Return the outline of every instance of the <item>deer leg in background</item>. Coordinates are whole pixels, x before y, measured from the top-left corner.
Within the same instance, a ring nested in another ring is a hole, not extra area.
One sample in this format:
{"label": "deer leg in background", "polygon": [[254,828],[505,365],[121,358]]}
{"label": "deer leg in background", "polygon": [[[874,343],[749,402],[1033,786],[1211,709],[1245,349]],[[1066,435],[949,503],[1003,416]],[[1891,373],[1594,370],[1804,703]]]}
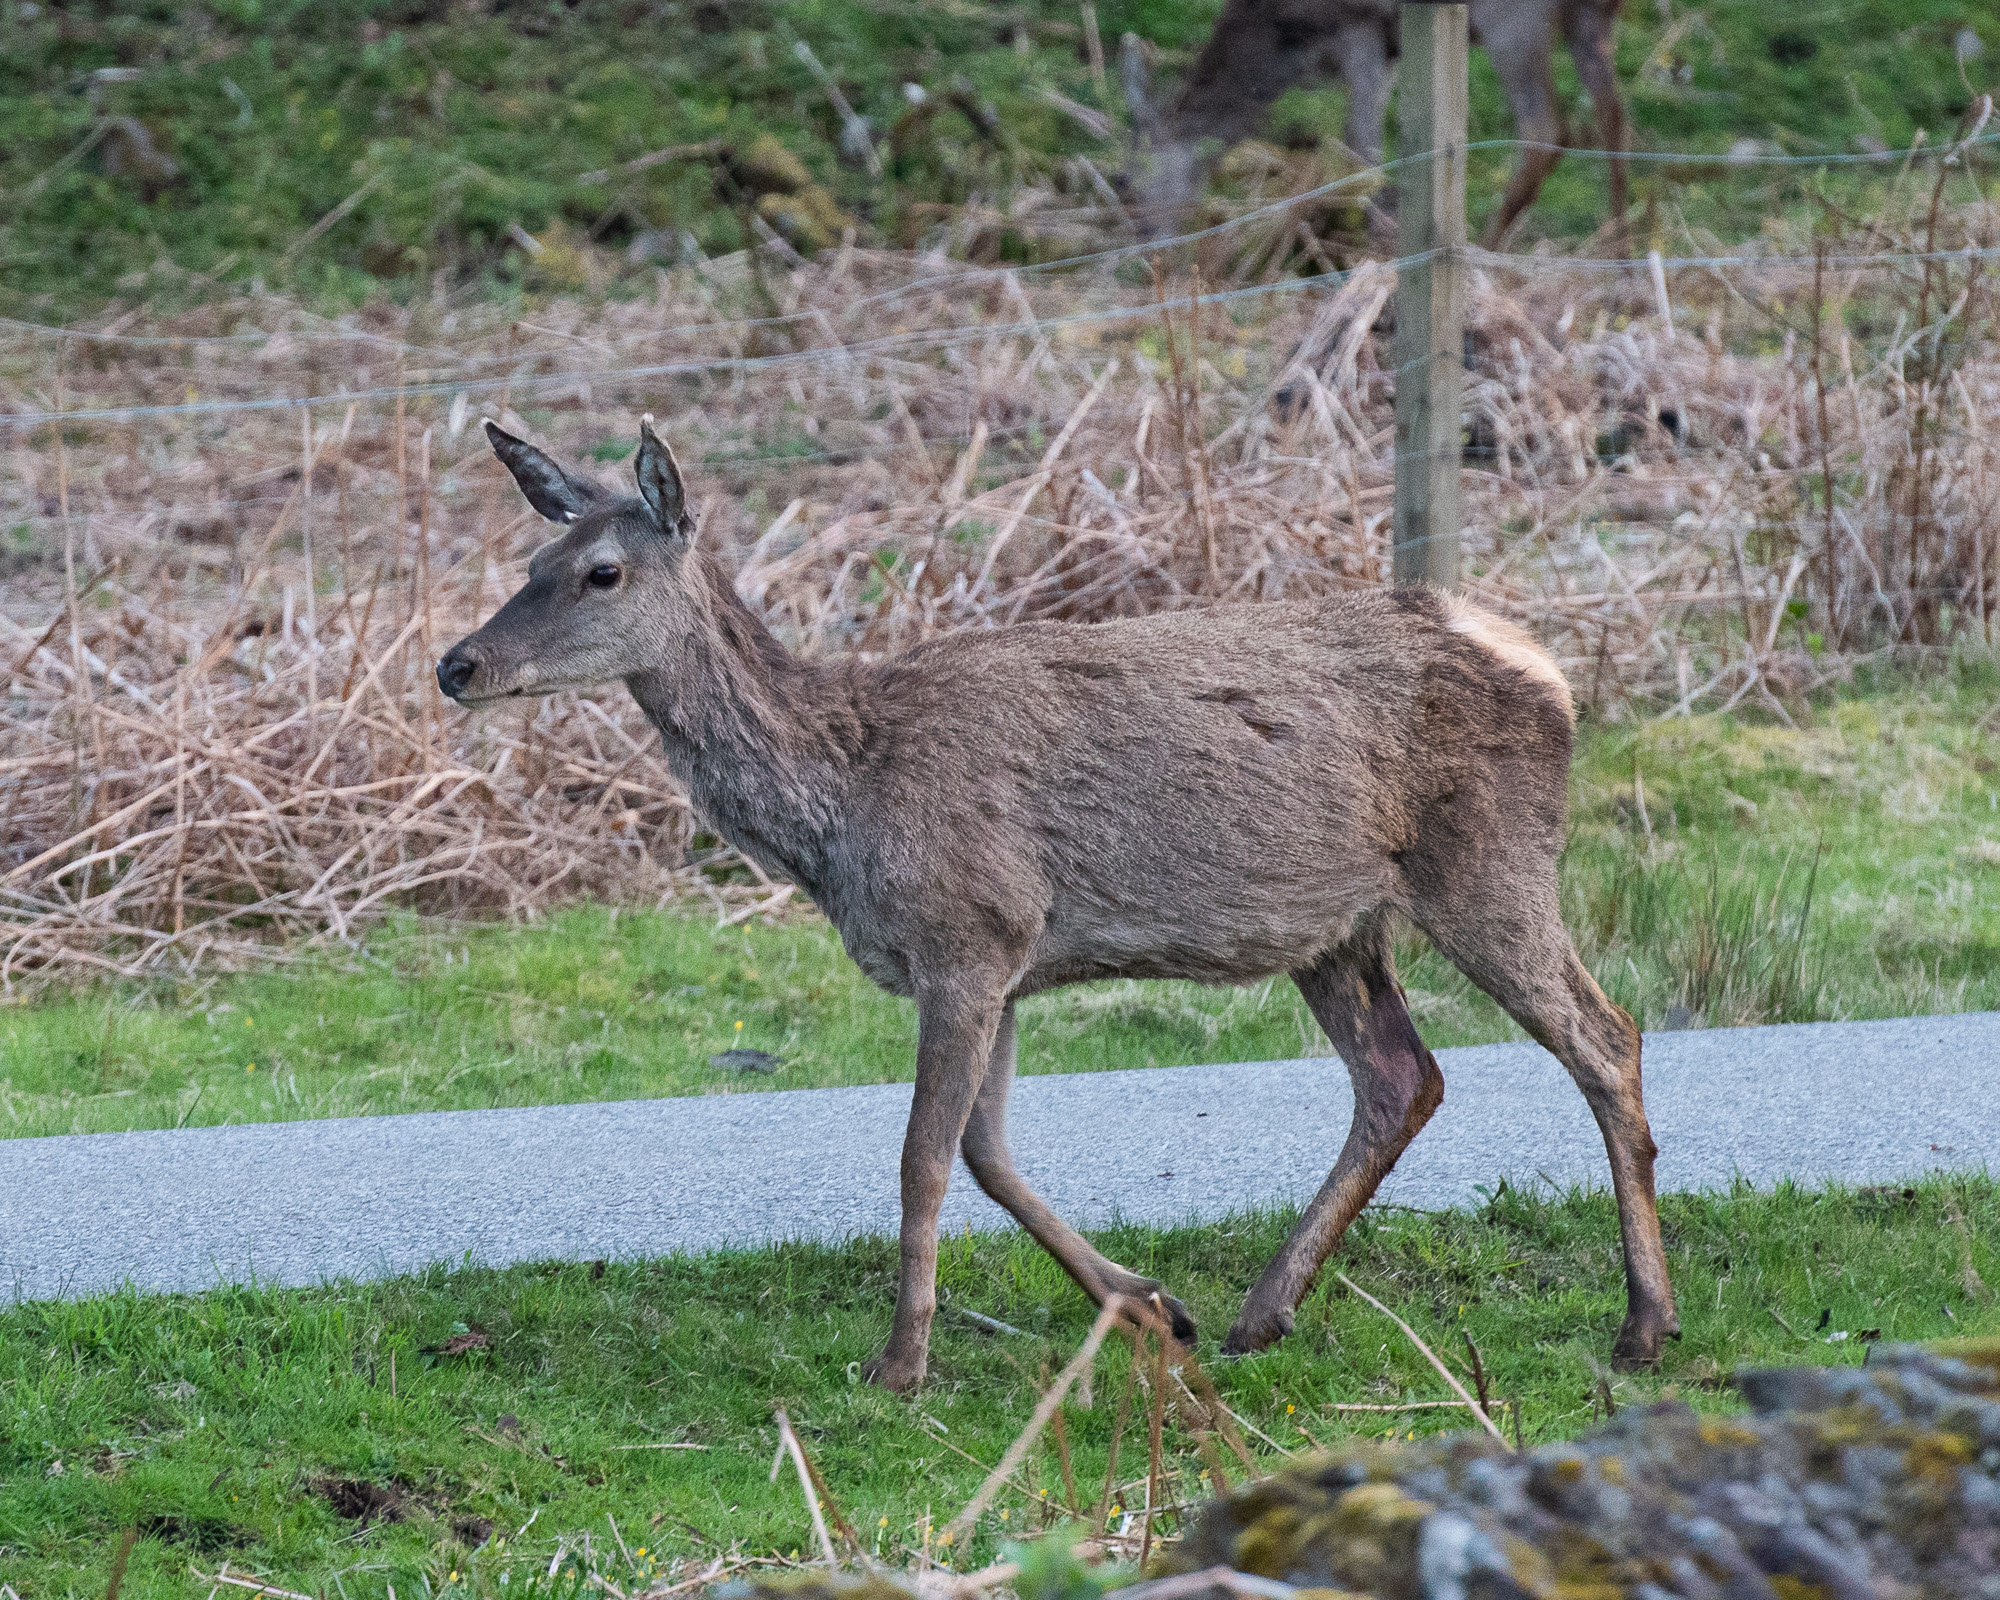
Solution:
{"label": "deer leg in background", "polygon": [[1550,19],[1536,7],[1509,8],[1498,25],[1484,20],[1481,37],[1508,99],[1515,122],[1515,137],[1524,144],[1500,207],[1488,225],[1481,243],[1497,250],[1515,221],[1533,204],[1544,181],[1560,160],[1563,139],[1552,74]]}
{"label": "deer leg in background", "polygon": [[1291,1331],[1296,1308],[1352,1221],[1443,1099],[1443,1080],[1436,1063],[1416,1033],[1394,972],[1387,918],[1377,916],[1345,944],[1322,955],[1314,966],[1291,975],[1349,1071],[1355,1097],[1350,1131],[1332,1171],[1289,1238],[1252,1289],[1224,1343],[1225,1353],[1260,1351]]}
{"label": "deer leg in background", "polygon": [[[1384,124],[1393,81],[1388,37],[1380,22],[1365,18],[1344,22],[1335,29],[1329,50],[1348,93],[1349,101],[1344,136],[1351,153],[1369,166],[1378,166],[1382,160]],[[1370,229],[1393,250],[1395,185],[1387,184],[1366,202]]]}
{"label": "deer leg in background", "polygon": [[1062,1221],[1019,1175],[1012,1162],[1006,1139],[1006,1106],[1017,1063],[1014,1003],[1009,999],[1003,1011],[986,1072],[968,1122],[961,1147],[969,1170],[989,1197],[1008,1211],[1063,1267],[1085,1292],[1099,1305],[1114,1292],[1143,1304],[1156,1298],[1180,1343],[1192,1344],[1197,1334],[1193,1318],[1184,1305],[1167,1294],[1157,1281],[1143,1278],[1103,1256],[1072,1228]]}
{"label": "deer leg in background", "polygon": [[900,1276],[894,1321],[887,1347],[864,1369],[868,1381],[901,1394],[916,1390],[926,1371],[929,1333],[936,1308],[937,1227],[954,1160],[993,1048],[1004,1005],[1001,988],[962,978],[952,985],[920,991],[916,1082],[901,1162]]}
{"label": "deer leg in background", "polygon": [[1591,97],[1600,148],[1609,152],[1609,194],[1612,237],[1622,245],[1628,200],[1624,113],[1616,75],[1614,49],[1617,5],[1579,5],[1567,18],[1567,43],[1583,86]]}
{"label": "deer leg in background", "polygon": [[1629,1310],[1614,1346],[1614,1361],[1625,1369],[1657,1362],[1664,1338],[1679,1336],[1679,1324],[1665,1262],[1655,1191],[1654,1166],[1657,1151],[1642,1102],[1640,1034],[1628,1014],[1607,999],[1578,958],[1557,911],[1553,865],[1548,866],[1545,884],[1523,896],[1516,874],[1501,874],[1483,886],[1466,886],[1417,908],[1417,919],[1441,952],[1563,1063],[1587,1100],[1606,1144],[1619,1211]]}
{"label": "deer leg in background", "polygon": [[1206,176],[1200,146],[1225,148],[1257,133],[1272,102],[1318,64],[1327,44],[1327,8],[1321,0],[1228,0],[1162,122],[1161,137],[1140,187],[1142,215],[1155,233],[1174,226]]}

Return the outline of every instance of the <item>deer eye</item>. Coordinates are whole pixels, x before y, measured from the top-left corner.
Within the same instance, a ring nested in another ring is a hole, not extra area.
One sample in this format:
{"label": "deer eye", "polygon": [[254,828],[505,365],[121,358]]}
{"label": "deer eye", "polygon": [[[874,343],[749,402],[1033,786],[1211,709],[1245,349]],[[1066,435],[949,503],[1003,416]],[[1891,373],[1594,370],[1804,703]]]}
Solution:
{"label": "deer eye", "polygon": [[621,567],[612,563],[605,563],[592,568],[586,577],[588,582],[593,588],[607,589],[617,584],[621,576]]}

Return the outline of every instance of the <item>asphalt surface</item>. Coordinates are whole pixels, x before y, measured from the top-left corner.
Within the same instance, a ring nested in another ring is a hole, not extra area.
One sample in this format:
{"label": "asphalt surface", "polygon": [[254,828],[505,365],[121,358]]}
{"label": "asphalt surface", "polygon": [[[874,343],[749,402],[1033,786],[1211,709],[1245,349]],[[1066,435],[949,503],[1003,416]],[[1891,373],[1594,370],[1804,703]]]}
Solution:
{"label": "asphalt surface", "polygon": [[[436,1262],[633,1257],[804,1238],[835,1240],[896,1230],[898,1154],[910,1087],[878,1086],[0,1141],[0,1293],[36,1300],[117,1289],[196,1290],[243,1279],[290,1285],[406,1272]],[[2000,1170],[2000,1012],[1934,1018],[1655,1034],[1645,1040],[1646,1091],[1664,1191],[1800,1180],[1889,1183],[1939,1168]],[[1305,1060],[1022,1078],[1014,1093],[1009,1126],[1019,1168],[1063,1216],[1086,1226],[1113,1218],[1167,1225],[1308,1199],[1325,1176],[1346,1132],[1352,1096],[1338,1060]],[[1608,1185],[1603,1145],[1581,1099],[1555,1061],[1533,1044],[1440,1051],[1446,1101],[1382,1188],[1380,1199],[1429,1209],[1475,1202],[1493,1182]],[[944,1210],[947,1228],[1008,1226],[960,1167]]]}

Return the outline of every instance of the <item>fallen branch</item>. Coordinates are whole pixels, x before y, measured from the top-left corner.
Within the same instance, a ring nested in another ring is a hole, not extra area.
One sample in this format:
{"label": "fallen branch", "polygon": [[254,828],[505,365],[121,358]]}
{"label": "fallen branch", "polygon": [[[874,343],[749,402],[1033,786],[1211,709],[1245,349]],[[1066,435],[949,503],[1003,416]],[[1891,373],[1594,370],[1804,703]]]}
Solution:
{"label": "fallen branch", "polygon": [[289,265],[295,258],[346,217],[385,181],[387,172],[378,172],[321,218],[298,239],[284,251],[280,258],[280,266]]}
{"label": "fallen branch", "polygon": [[1427,1401],[1386,1404],[1336,1403],[1323,1408],[1338,1413],[1356,1412],[1363,1413],[1398,1413],[1430,1409],[1465,1409],[1469,1404],[1474,1411],[1479,1409],[1476,1403],[1458,1400],[1445,1401]]}
{"label": "fallen branch", "polygon": [[602,185],[617,176],[633,175],[659,165],[680,161],[702,160],[712,161],[721,155],[724,147],[719,139],[694,143],[674,145],[636,157],[612,168],[596,170],[579,175],[576,181],[583,185]]}
{"label": "fallen branch", "polygon": [[280,1600],[315,1600],[315,1597],[265,1583],[261,1580],[235,1575],[228,1572],[229,1563],[225,1561],[218,1573],[212,1576],[203,1575],[195,1567],[190,1569],[198,1581],[233,1586],[258,1594],[276,1597]]}
{"label": "fallen branch", "polygon": [[1032,1337],[1026,1331],[993,1317],[962,1307],[953,1307],[955,1313],[995,1334],[1024,1337]]}
{"label": "fallen branch", "polygon": [[1302,1591],[1296,1586],[1218,1565],[1195,1573],[1178,1574],[1109,1591],[1103,1600],[1183,1600],[1219,1589],[1247,1600],[1289,1600]]}
{"label": "fallen branch", "polygon": [[796,891],[796,886],[785,883],[773,894],[763,901],[756,902],[724,917],[717,924],[717,930],[741,924],[759,915],[777,910],[787,903]]}
{"label": "fallen branch", "polygon": [[[825,1562],[829,1569],[837,1569],[838,1561],[820,1506],[813,1478],[786,1412],[781,1408],[774,1413],[780,1432],[783,1450],[789,1454],[795,1468]],[[776,1478],[777,1466],[775,1462],[771,1480]]]}
{"label": "fallen branch", "polygon": [[931,1573],[919,1578],[918,1587],[921,1593],[936,1600],[957,1600],[1012,1583],[1022,1570],[1019,1562],[1003,1561],[969,1574]]}
{"label": "fallen branch", "polygon": [[1343,1273],[1335,1272],[1336,1280],[1370,1305],[1391,1319],[1447,1382],[1467,1408],[1471,1409],[1488,1432],[1511,1454],[1514,1448],[1501,1431],[1477,1404],[1471,1395],[1432,1350],[1403,1319],[1374,1297],[1358,1287]]}

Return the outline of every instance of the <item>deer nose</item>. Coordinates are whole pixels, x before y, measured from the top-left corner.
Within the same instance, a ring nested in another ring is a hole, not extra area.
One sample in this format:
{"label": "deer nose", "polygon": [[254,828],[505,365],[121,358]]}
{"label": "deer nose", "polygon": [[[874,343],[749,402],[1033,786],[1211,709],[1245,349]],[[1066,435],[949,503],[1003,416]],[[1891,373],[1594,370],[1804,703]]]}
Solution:
{"label": "deer nose", "polygon": [[438,683],[443,693],[453,699],[460,698],[476,672],[478,664],[476,659],[462,644],[456,646],[441,659],[436,670]]}

